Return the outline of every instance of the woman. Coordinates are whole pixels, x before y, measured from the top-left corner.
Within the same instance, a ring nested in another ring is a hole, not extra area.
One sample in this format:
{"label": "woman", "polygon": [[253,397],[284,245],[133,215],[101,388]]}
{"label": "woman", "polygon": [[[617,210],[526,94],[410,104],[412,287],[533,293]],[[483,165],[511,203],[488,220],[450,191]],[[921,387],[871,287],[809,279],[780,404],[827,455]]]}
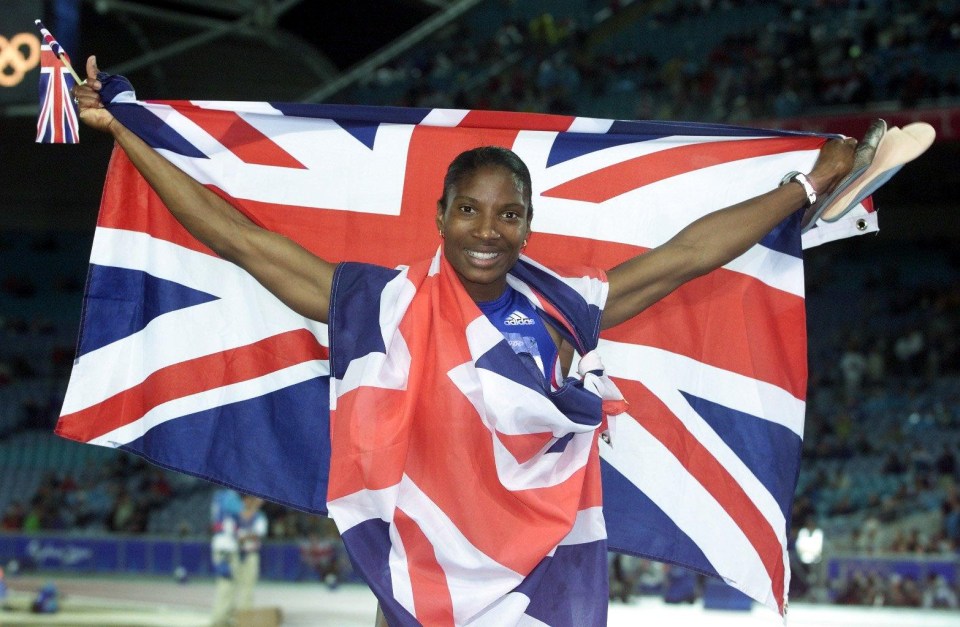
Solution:
{"label": "woman", "polygon": [[[721,266],[745,252],[782,220],[834,188],[851,169],[855,140],[827,141],[809,175],[797,175],[770,192],[699,219],[663,245],[603,272],[573,299],[584,316],[568,315],[560,304],[563,285],[543,286],[536,268],[520,256],[532,232],[531,176],[522,161],[508,149],[484,147],[462,153],[449,165],[435,219],[442,242],[440,255],[402,271],[349,263],[334,264],[307,251],[294,242],[256,226],[230,204],[177,169],[113,118],[100,102],[95,58],[87,62],[88,83],[73,90],[84,123],[111,134],[178,220],[212,251],[242,267],[295,312],[330,325],[331,366],[336,409],[331,412],[331,440],[349,445],[334,444],[328,504],[354,560],[378,596],[391,624],[465,622],[477,617],[517,622],[525,611],[547,623],[537,609],[511,612],[509,594],[519,589],[529,598],[551,597],[551,613],[573,624],[603,624],[606,612],[584,610],[598,597],[605,609],[606,589],[581,592],[578,582],[606,579],[606,562],[601,541],[588,559],[564,561],[557,557],[586,510],[599,499],[596,436],[602,421],[598,393],[568,403],[572,386],[562,379],[577,352],[584,363],[601,330],[628,320],[687,281]],[[457,421],[464,398],[516,404],[517,430],[534,423],[557,436],[548,446],[560,456],[581,456],[583,464],[575,489],[563,503],[529,497],[532,490],[514,490],[505,498],[489,498],[500,488],[484,482],[486,458],[457,445],[470,426]],[[415,518],[416,496],[441,485],[453,491],[460,482],[461,496],[451,507],[468,515],[475,532],[467,543],[496,558],[486,561],[437,553],[437,544],[418,549],[403,534],[419,531],[403,521]],[[492,345],[490,330],[521,357],[506,364],[506,378],[522,382],[516,394],[535,389],[539,397],[493,398],[484,394],[483,379],[488,371],[480,362]],[[422,581],[412,583],[411,603],[401,603],[387,563],[365,558],[366,549],[384,541],[392,532],[400,535],[411,572],[423,574]],[[407,411],[394,410],[391,362],[417,350],[429,356],[427,372],[411,373],[401,387],[415,390]],[[424,327],[401,337],[394,333],[404,321],[384,322],[382,311],[368,312],[388,287],[397,284],[396,298]],[[454,479],[419,469],[423,457],[447,457],[470,471]],[[517,525],[485,530],[474,501],[500,509],[504,518],[516,514]],[[389,521],[392,526],[354,524],[344,503],[363,498],[360,509],[377,510],[372,522]],[[539,595],[507,574],[571,583],[559,595],[556,585]],[[455,431],[439,443],[428,421],[443,416]],[[371,420],[383,431],[404,437],[369,444]],[[383,504],[382,495],[397,477],[414,477],[404,485]],[[535,560],[516,558],[515,548],[536,544]],[[570,418],[587,405],[595,408],[589,419]],[[374,350],[360,349],[373,335],[380,344]],[[459,381],[459,363],[470,365]],[[414,379],[426,379],[426,385],[410,387]],[[484,597],[493,580],[500,586]],[[432,588],[434,575],[446,583]],[[469,588],[462,598],[450,591]],[[475,313],[488,323],[477,326]],[[417,589],[431,591],[417,598]]]}

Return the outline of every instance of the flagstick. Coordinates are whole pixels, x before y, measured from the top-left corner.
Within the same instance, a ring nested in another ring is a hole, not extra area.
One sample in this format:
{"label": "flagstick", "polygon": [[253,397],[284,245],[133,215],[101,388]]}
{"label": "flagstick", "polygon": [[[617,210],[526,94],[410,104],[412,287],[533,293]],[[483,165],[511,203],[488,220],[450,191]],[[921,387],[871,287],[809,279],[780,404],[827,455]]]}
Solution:
{"label": "flagstick", "polygon": [[86,79],[81,80],[81,79],[72,67],[67,59],[65,54],[62,53],[57,56],[67,69],[78,85],[83,85],[86,83]]}

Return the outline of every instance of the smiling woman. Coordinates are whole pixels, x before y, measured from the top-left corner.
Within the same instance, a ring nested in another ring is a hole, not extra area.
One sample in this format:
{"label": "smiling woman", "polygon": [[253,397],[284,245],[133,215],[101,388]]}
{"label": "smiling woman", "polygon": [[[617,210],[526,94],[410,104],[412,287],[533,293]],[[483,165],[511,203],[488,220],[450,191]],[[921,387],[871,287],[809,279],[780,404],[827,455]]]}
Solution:
{"label": "smiling woman", "polygon": [[513,152],[497,147],[484,147],[462,153],[450,164],[444,187],[444,197],[438,202],[437,225],[442,238],[444,255],[453,267],[470,296],[476,301],[490,301],[500,297],[506,285],[506,275],[516,262],[529,237],[532,217],[530,177],[526,168]]}
{"label": "smiling woman", "polygon": [[532,183],[528,168],[516,154],[502,147],[484,146],[463,152],[450,163],[444,181],[443,196],[438,202],[436,221],[443,243],[443,255],[457,275],[461,284],[486,317],[502,334],[521,359],[532,360],[549,385],[557,388],[569,369],[574,352],[574,346],[563,338],[562,327],[550,323],[549,317],[542,317],[525,298],[507,285],[507,276],[519,259],[531,236],[532,208]]}

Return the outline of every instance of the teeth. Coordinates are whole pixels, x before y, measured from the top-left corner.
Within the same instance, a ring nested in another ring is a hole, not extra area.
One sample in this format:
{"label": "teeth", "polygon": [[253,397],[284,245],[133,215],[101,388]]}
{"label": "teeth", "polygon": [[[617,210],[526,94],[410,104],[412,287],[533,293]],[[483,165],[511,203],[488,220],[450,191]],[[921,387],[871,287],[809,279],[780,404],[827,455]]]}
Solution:
{"label": "teeth", "polygon": [[492,252],[487,253],[469,250],[467,250],[466,254],[471,257],[483,260],[487,260],[495,258],[500,253]]}

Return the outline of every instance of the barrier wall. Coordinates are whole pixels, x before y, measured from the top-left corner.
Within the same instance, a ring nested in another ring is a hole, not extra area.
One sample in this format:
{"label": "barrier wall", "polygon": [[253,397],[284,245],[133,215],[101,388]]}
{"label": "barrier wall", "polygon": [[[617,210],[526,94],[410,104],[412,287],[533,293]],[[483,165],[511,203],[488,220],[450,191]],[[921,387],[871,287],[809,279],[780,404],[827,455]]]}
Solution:
{"label": "barrier wall", "polygon": [[[121,573],[172,576],[176,568],[183,567],[189,576],[212,576],[210,544],[205,540],[148,539],[128,537],[81,537],[62,535],[0,534],[0,566],[7,566],[12,559],[17,561],[21,573],[35,570],[98,574]],[[306,579],[315,576],[301,560],[299,546],[294,543],[271,542],[264,545],[261,552],[261,575],[263,579],[284,580]]]}
{"label": "barrier wall", "polygon": [[[183,567],[189,576],[212,576],[211,558],[209,542],[204,540],[150,539],[131,537],[83,537],[42,534],[0,534],[0,566],[7,566],[11,560],[17,560],[21,573],[35,570],[98,574],[125,573],[172,577],[176,568]],[[917,581],[923,581],[931,574],[942,575],[952,586],[960,582],[960,557],[927,557],[838,555],[829,559],[826,566],[828,580],[845,580],[856,573],[888,575],[895,574]],[[290,542],[270,542],[264,544],[261,554],[261,574],[263,579],[291,581],[316,578],[315,573],[302,561],[299,544]]]}
{"label": "barrier wall", "polygon": [[960,580],[960,556],[910,556],[896,555],[867,557],[854,555],[839,555],[828,560],[826,569],[828,580],[845,580],[856,573],[881,575],[886,578],[893,574],[916,581],[923,581],[931,574],[943,576],[952,585],[956,585]]}

